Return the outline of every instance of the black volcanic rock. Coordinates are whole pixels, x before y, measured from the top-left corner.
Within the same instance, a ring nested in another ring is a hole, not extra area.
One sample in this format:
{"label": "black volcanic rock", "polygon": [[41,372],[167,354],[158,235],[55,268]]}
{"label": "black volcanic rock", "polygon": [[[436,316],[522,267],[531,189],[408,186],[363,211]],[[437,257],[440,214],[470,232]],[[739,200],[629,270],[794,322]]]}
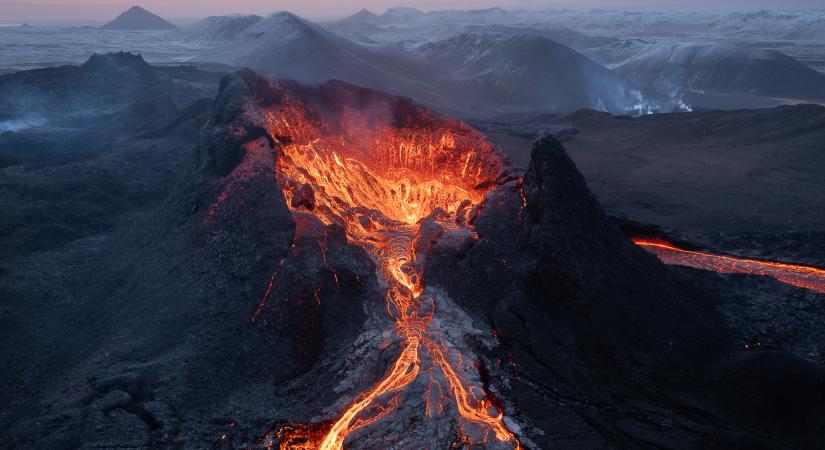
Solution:
{"label": "black volcanic rock", "polygon": [[[595,444],[618,430],[594,432],[586,423],[592,420],[571,410],[549,406],[557,402],[590,404],[611,403],[608,392],[631,392],[640,399],[660,390],[690,382],[713,363],[726,339],[719,315],[700,293],[683,287],[658,261],[633,246],[602,211],[561,145],[550,137],[536,142],[522,186],[517,180],[504,183],[489,195],[475,224],[480,239],[461,254],[436,246],[428,256],[425,280],[444,287],[464,307],[492,323],[517,376],[512,382],[514,401],[521,412],[545,431],[557,426],[580,428],[577,442]],[[553,448],[566,443],[560,436],[531,437],[542,448]],[[608,429],[617,426],[602,424]]]}
{"label": "black volcanic rock", "polygon": [[148,73],[152,72],[152,68],[143,58],[140,54],[135,54],[127,52],[115,52],[117,53],[100,54],[96,53],[91,55],[89,59],[80,67],[91,72],[102,71],[106,71],[110,72],[115,71],[123,73],[128,72],[135,74],[140,73]]}
{"label": "black volcanic rock", "polygon": [[118,17],[100,27],[101,29],[114,30],[176,30],[178,27],[167,21],[159,16],[154,14],[139,6],[133,6],[122,13]]}
{"label": "black volcanic rock", "polygon": [[[81,66],[66,66],[0,75],[0,121],[31,122],[30,126],[21,127],[19,131],[8,133],[0,144],[0,166],[24,164],[39,160],[43,164],[53,164],[58,160],[57,156],[74,156],[87,155],[99,145],[78,144],[69,153],[59,150],[67,145],[57,142],[48,152],[48,157],[40,158],[40,145],[31,145],[23,152],[15,150],[15,140],[25,139],[29,131],[45,132],[52,128],[64,129],[63,140],[75,132],[94,130],[104,132],[92,140],[100,144],[110,132],[118,131],[130,133],[137,130],[147,131],[172,118],[179,108],[187,107],[195,100],[211,93],[220,76],[206,73],[190,67],[153,67],[146,63],[140,55],[123,52],[104,54],[94,54]],[[174,85],[174,79],[181,79],[181,83]]]}
{"label": "black volcanic rock", "polygon": [[[180,167],[180,152],[191,146],[208,117],[209,106],[220,77],[188,67],[151,67],[139,55],[115,53],[104,55],[93,55],[85,64],[18,72],[0,76],[0,125],[13,124],[0,132],[0,183],[4,186],[0,204],[5,212],[0,223],[0,258],[9,262],[16,255],[56,249],[76,239],[90,236],[111,228],[123,217],[165,196]],[[123,163],[131,157],[142,162],[131,168]]]}
{"label": "black volcanic rock", "polygon": [[[710,303],[693,297],[698,293],[680,289],[678,281],[656,260],[629,242],[621,231],[605,214],[587,187],[583,178],[558,141],[549,136],[534,143],[530,164],[524,176],[525,215],[531,248],[537,252],[537,273],[545,290],[553,298],[558,289],[567,294],[558,296],[563,308],[569,305],[573,314],[586,313],[581,332],[596,340],[593,329],[604,336],[604,342],[593,344],[616,348],[616,361],[657,364],[668,361],[691,366],[711,356],[724,338],[719,320]],[[647,357],[618,356],[626,351],[645,353]],[[632,342],[622,342],[632,336]]]}
{"label": "black volcanic rock", "polygon": [[[765,438],[720,426],[711,412],[725,404],[727,419],[748,426],[769,426],[776,442],[763,448],[792,448],[799,442],[810,445],[817,440],[805,430],[773,425],[774,405],[786,410],[796,404],[805,407],[800,420],[820,426],[823,415],[792,388],[798,378],[809,389],[816,390],[823,370],[795,358],[777,378],[771,392],[793,392],[785,403],[764,399],[750,390],[757,400],[730,386],[740,377],[751,376],[753,385],[767,383],[766,374],[776,369],[775,359],[748,359],[748,363],[728,364],[733,347],[732,337],[715,306],[716,294],[680,277],[631,244],[601,209],[560,143],[548,136],[536,142],[522,183],[508,180],[490,193],[476,221],[478,241],[458,245],[440,241],[427,255],[425,282],[445,288],[467,311],[492,324],[502,345],[499,356],[489,356],[488,364],[508,366],[512,372],[508,391],[516,410],[512,412],[546,433],[529,435],[538,448],[591,448],[615,445],[621,448],[723,448],[736,441],[746,446]],[[707,418],[694,417],[688,412],[694,408],[709,412]],[[650,422],[655,423],[656,433],[643,430]],[[684,432],[680,427],[705,429]],[[546,432],[561,429],[567,433]]]}

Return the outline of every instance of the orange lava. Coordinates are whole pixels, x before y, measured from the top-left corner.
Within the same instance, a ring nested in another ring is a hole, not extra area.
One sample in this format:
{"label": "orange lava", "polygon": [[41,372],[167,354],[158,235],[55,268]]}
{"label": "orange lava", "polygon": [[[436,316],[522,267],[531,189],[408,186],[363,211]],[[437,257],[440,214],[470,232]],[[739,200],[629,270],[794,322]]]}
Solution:
{"label": "orange lava", "polygon": [[503,414],[488,399],[474,395],[481,389],[467,387],[449,360],[447,347],[430,332],[435,306],[420,296],[424,289],[421,265],[415,254],[422,219],[433,220],[447,230],[471,229],[472,217],[504,166],[489,143],[476,132],[460,122],[435,117],[416,109],[407,112],[407,117],[388,119],[343,107],[334,114],[321,115],[305,103],[286,95],[277,106],[265,112],[269,134],[280,144],[276,162],[276,177],[294,216],[312,215],[326,224],[338,224],[344,228],[349,242],[364,249],[375,261],[377,274],[386,286],[386,304],[402,349],[389,371],[373,386],[361,394],[334,420],[325,434],[315,436],[293,425],[282,433],[289,438],[281,440],[280,449],[316,448],[324,450],[342,449],[347,437],[356,430],[366,427],[393,412],[401,401],[400,393],[421,374],[421,355],[425,350],[443,375],[460,417],[492,431],[498,440],[520,448],[519,440],[504,424]]}
{"label": "orange lava", "polygon": [[686,266],[723,273],[742,273],[755,275],[770,276],[782,282],[821,293],[825,293],[825,270],[810,266],[720,255],[681,249],[661,239],[650,239],[632,238],[634,243],[657,255],[664,263],[669,264]]}

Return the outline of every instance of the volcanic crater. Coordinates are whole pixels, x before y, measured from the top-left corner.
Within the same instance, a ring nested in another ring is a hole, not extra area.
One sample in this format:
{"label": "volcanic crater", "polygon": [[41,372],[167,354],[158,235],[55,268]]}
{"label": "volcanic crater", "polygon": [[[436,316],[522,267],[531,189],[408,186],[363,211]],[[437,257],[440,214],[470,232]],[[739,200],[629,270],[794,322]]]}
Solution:
{"label": "volcanic crater", "polygon": [[[257,236],[280,236],[279,244],[266,250],[256,238],[256,262],[249,280],[258,280],[262,296],[251,315],[252,327],[269,336],[267,346],[281,347],[282,364],[272,374],[283,383],[272,405],[305,403],[288,411],[275,406],[272,429],[257,441],[267,448],[406,448],[422,446],[483,446],[487,448],[544,448],[553,425],[538,406],[560,401],[569,404],[587,384],[594,387],[587,397],[610,391],[660,389],[713,364],[726,333],[710,303],[694,300],[655,258],[630,243],[600,208],[559,143],[550,137],[536,143],[527,171],[515,167],[480,134],[463,123],[433,113],[407,99],[332,81],[316,87],[287,81],[271,82],[247,70],[224,79],[207,135],[198,151],[202,198],[209,202],[200,226],[231,233],[251,222]],[[275,210],[279,221],[262,228],[260,216],[270,218]],[[581,413],[571,410],[560,414],[575,423]],[[606,387],[597,387],[607,372],[613,374]]]}

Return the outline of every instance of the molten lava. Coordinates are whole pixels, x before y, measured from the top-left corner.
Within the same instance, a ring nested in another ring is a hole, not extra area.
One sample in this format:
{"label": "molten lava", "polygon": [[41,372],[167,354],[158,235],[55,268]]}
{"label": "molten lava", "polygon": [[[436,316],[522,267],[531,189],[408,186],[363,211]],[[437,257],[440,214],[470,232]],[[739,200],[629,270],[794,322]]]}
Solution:
{"label": "molten lava", "polygon": [[821,293],[825,293],[825,270],[819,268],[795,264],[767,261],[706,253],[681,249],[661,239],[649,239],[633,238],[633,242],[658,256],[666,264],[686,266],[723,273],[742,273],[755,275],[770,276],[782,282]]}
{"label": "molten lava", "polygon": [[401,346],[401,352],[386,374],[377,383],[357,397],[323,433],[292,425],[281,431],[280,448],[318,448],[324,450],[341,449],[350,434],[392,413],[400,404],[400,393],[424,372],[432,376],[432,370],[421,370],[421,358],[424,351],[442,375],[460,417],[493,432],[496,439],[520,447],[518,439],[504,424],[503,413],[487,399],[475,396],[480,389],[466,386],[450,359],[450,351],[432,328],[435,305],[423,295],[422,264],[415,254],[422,222],[432,221],[447,231],[465,231],[471,234],[474,215],[504,166],[489,143],[463,123],[435,117],[419,109],[406,110],[403,115],[369,113],[338,104],[334,113],[320,112],[300,100],[285,94],[277,106],[265,111],[269,135],[280,144],[276,160],[276,179],[294,216],[312,215],[326,224],[336,224],[344,227],[349,242],[364,249],[376,263],[376,273],[386,288],[386,304]]}

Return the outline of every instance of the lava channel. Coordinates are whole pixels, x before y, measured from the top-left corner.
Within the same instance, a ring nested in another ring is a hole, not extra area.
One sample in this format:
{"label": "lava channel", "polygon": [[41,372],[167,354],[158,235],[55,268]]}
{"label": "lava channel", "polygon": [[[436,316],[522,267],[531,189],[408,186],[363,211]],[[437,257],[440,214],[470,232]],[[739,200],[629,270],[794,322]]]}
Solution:
{"label": "lava channel", "polygon": [[[466,385],[448,357],[449,349],[432,329],[435,305],[423,295],[422,264],[416,257],[415,246],[423,220],[433,220],[446,230],[463,230],[474,235],[471,224],[473,215],[505,166],[493,148],[480,134],[460,122],[434,116],[420,109],[405,112],[406,117],[391,116],[391,120],[344,106],[334,114],[320,114],[298,99],[285,95],[277,106],[264,111],[269,134],[280,143],[276,158],[276,179],[294,216],[310,214],[326,224],[337,224],[344,228],[349,242],[364,249],[375,262],[377,275],[386,287],[386,306],[402,349],[385,375],[344,409],[325,432],[291,425],[281,432],[280,449],[341,449],[350,434],[374,423],[398,409],[401,392],[420,376],[432,376],[436,368],[446,381],[446,389],[461,420],[476,424],[501,442],[520,448],[519,439],[505,426],[503,412],[488,399],[476,394],[480,389]],[[421,358],[425,351],[432,362],[432,370],[422,370]]]}
{"label": "lava channel", "polygon": [[723,273],[741,273],[754,275],[769,276],[787,284],[825,294],[825,270],[814,267],[796,264],[768,261],[707,253],[682,249],[662,239],[653,239],[631,238],[634,243],[654,254],[666,264],[687,266],[695,268]]}

